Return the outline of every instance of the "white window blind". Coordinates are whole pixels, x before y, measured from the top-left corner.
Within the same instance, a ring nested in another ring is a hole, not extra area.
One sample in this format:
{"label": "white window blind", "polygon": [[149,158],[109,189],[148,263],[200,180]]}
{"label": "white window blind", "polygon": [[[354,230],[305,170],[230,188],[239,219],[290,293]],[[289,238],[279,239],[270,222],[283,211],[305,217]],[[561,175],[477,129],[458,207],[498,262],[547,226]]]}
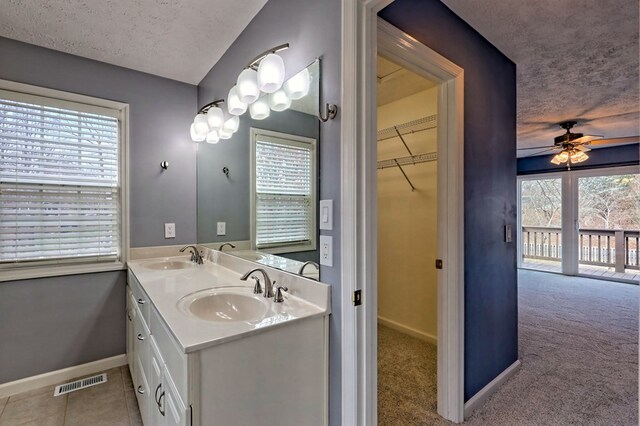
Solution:
{"label": "white window blind", "polygon": [[255,140],[255,248],[265,248],[283,246],[307,246],[313,250],[315,243],[315,144],[313,143],[278,138],[257,134]]}
{"label": "white window blind", "polygon": [[118,260],[120,252],[119,120],[118,111],[4,91],[0,91],[0,267],[32,265],[34,261],[48,264]]}

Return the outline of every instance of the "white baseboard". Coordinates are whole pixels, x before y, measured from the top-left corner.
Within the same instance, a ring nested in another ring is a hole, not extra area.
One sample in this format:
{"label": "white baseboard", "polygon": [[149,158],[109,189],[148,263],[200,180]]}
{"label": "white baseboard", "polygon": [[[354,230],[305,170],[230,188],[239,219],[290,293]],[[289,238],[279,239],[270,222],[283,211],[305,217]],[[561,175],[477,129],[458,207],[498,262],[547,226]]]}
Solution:
{"label": "white baseboard", "polygon": [[412,336],[424,341],[437,345],[437,336],[418,330],[383,317],[378,316],[378,322],[383,325],[393,329]]}
{"label": "white baseboard", "polygon": [[521,365],[520,361],[517,360],[495,378],[484,387],[464,404],[464,418],[466,419],[479,407],[513,375]]}
{"label": "white baseboard", "polygon": [[127,364],[127,356],[123,354],[88,363],[62,369],[6,383],[0,385],[0,398],[9,396],[51,385],[62,383],[78,377],[88,375]]}

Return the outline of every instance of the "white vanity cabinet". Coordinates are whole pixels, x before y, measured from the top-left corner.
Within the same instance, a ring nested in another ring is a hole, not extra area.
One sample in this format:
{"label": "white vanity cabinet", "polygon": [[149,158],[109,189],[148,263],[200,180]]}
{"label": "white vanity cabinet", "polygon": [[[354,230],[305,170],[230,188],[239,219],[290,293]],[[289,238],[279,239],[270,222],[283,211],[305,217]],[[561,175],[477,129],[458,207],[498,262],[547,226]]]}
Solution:
{"label": "white vanity cabinet", "polygon": [[[165,359],[158,343],[159,338],[164,347],[168,359],[172,357],[171,352],[179,351],[175,343],[169,340],[168,336],[155,319],[155,330],[149,317],[157,318],[158,314],[135,277],[129,272],[127,294],[127,357],[137,399],[143,423],[148,426],[178,425],[183,426],[190,425],[190,412],[178,393],[170,372],[165,363]],[[181,361],[184,365],[178,366],[177,371],[178,375],[187,368],[186,356]]]}

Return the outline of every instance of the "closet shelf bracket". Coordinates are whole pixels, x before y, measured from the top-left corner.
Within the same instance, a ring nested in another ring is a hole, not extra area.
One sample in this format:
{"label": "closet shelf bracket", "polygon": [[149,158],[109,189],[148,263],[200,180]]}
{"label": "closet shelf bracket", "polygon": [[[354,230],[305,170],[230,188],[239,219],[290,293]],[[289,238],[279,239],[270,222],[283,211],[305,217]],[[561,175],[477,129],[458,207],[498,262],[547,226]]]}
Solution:
{"label": "closet shelf bracket", "polygon": [[396,165],[399,169],[409,184],[412,192],[415,191],[415,188],[411,181],[405,172],[403,168],[400,164],[397,159],[394,159]]}

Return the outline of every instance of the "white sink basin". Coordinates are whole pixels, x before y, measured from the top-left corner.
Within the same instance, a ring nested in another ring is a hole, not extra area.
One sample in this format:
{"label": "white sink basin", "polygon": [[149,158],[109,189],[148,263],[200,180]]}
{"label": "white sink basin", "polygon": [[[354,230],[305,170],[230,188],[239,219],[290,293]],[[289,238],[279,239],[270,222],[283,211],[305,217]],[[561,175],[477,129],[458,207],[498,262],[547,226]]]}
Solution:
{"label": "white sink basin", "polygon": [[238,251],[236,252],[230,252],[230,254],[232,254],[247,260],[253,261],[257,261],[262,260],[265,256],[261,254],[250,251]]}
{"label": "white sink basin", "polygon": [[145,263],[143,266],[146,268],[154,270],[174,270],[191,268],[195,266],[195,263],[187,261],[179,261],[176,260],[172,261],[160,261]]}
{"label": "white sink basin", "polygon": [[237,287],[233,288],[224,288],[204,290],[183,297],[178,303],[180,310],[201,319],[214,322],[250,322],[262,320],[268,312],[268,304],[261,294],[253,294],[252,289],[244,287]]}

